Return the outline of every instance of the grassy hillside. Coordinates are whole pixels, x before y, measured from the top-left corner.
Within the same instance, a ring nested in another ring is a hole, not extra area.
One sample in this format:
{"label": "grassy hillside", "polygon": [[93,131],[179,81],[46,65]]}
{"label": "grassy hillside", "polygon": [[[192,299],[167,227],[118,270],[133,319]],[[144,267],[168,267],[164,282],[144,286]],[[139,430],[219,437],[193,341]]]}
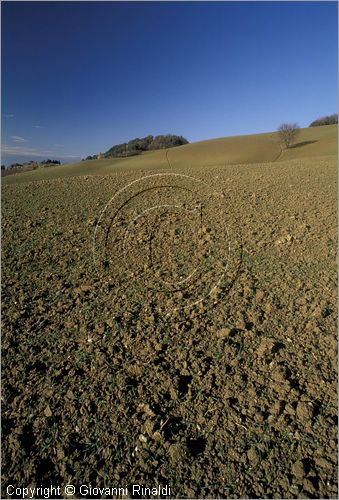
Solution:
{"label": "grassy hillside", "polygon": [[319,127],[302,129],[295,145],[288,150],[281,153],[277,132],[221,138],[198,142],[165,150],[159,150],[128,158],[104,159],[87,161],[24,173],[3,178],[3,184],[14,184],[36,180],[51,179],[62,177],[82,175],[105,174],[119,170],[150,169],[198,166],[229,165],[236,164],[261,163],[311,157],[337,154],[338,132],[338,125],[331,125]]}

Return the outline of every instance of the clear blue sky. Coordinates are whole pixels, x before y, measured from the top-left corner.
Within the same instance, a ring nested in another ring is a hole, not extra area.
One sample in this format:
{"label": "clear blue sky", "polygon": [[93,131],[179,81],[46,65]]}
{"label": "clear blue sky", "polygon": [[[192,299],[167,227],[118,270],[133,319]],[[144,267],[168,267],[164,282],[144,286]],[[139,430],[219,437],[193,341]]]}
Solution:
{"label": "clear blue sky", "polygon": [[68,161],[106,150],[114,144],[127,141],[134,137],[171,133],[185,136],[190,142],[216,137],[273,131],[284,121],[298,122],[302,128],[320,116],[338,111],[337,2],[53,2],[2,2],[2,164],[27,159],[48,157]]}

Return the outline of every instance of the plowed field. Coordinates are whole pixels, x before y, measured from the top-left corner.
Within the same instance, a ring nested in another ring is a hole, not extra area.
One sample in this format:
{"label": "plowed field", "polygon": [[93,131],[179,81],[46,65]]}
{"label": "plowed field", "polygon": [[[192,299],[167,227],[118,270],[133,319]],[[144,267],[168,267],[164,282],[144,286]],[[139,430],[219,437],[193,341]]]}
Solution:
{"label": "plowed field", "polygon": [[106,175],[67,177],[2,185],[2,269],[3,499],[7,486],[76,485],[76,499],[81,485],[126,487],[131,496],[131,484],[170,485],[173,498],[337,498],[337,307],[336,259],[337,237],[337,160],[335,156],[312,158],[297,158],[280,162],[167,168],[120,171]]}

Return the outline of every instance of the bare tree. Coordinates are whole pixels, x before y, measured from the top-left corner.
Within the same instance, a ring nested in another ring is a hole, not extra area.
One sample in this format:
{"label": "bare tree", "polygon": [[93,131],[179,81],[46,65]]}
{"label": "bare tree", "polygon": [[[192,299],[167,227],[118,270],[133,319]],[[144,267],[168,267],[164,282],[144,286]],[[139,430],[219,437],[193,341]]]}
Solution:
{"label": "bare tree", "polygon": [[300,131],[299,125],[296,123],[290,124],[284,123],[279,126],[278,130],[279,138],[281,145],[285,147],[286,149],[289,148],[298,135]]}

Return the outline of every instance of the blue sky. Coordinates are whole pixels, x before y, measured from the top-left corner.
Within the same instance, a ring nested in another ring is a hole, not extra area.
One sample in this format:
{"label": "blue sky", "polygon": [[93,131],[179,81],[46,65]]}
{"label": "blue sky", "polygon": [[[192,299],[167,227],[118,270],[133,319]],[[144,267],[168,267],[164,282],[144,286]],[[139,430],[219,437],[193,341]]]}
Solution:
{"label": "blue sky", "polygon": [[190,142],[217,137],[274,131],[283,121],[298,122],[302,128],[320,116],[338,111],[337,3],[333,2],[20,2],[2,2],[2,163],[49,157],[66,161],[74,161],[135,137],[171,133],[185,136]]}

